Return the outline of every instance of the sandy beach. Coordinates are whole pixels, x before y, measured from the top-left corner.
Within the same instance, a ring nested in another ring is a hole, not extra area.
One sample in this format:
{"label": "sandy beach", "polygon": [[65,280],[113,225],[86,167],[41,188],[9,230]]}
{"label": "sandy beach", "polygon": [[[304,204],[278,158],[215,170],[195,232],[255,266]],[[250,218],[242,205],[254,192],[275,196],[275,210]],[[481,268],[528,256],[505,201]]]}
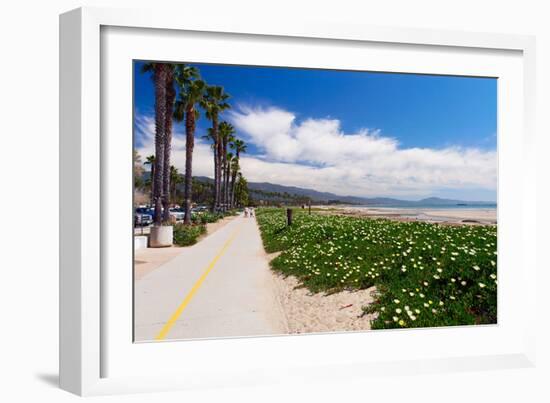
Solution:
{"label": "sandy beach", "polygon": [[403,221],[422,221],[435,223],[454,224],[464,224],[493,225],[497,223],[497,214],[496,209],[486,208],[475,208],[453,209],[443,208],[439,209],[435,208],[405,208],[383,207],[343,206],[315,206],[315,209],[325,214],[337,214],[362,217],[385,218]]}
{"label": "sandy beach", "polygon": [[[331,294],[319,293],[313,294],[305,288],[299,286],[298,280],[292,276],[285,277],[271,270],[272,288],[281,307],[284,317],[288,334],[370,330],[370,321],[374,318],[370,315],[363,315],[362,308],[373,301],[374,287],[365,290],[345,291]],[[275,258],[279,253],[265,255],[268,260]]]}

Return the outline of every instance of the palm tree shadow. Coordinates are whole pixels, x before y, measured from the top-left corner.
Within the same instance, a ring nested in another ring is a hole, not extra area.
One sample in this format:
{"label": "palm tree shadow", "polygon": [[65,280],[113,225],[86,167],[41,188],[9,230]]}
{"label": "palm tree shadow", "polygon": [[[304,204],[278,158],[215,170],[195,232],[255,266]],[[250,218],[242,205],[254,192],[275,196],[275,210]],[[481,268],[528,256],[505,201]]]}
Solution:
{"label": "palm tree shadow", "polygon": [[38,379],[47,384],[54,387],[59,387],[59,376],[58,374],[50,373],[39,373],[35,375],[37,379]]}

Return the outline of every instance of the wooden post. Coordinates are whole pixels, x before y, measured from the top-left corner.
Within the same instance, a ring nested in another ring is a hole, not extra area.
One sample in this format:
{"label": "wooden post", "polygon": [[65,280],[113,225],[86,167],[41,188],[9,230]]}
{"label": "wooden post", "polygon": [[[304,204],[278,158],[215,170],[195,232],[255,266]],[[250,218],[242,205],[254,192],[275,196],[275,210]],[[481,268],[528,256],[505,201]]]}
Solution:
{"label": "wooden post", "polygon": [[292,209],[288,208],[287,209],[287,226],[293,225],[292,224]]}
{"label": "wooden post", "polygon": [[309,200],[308,203],[308,212],[310,216],[311,214],[311,200]]}

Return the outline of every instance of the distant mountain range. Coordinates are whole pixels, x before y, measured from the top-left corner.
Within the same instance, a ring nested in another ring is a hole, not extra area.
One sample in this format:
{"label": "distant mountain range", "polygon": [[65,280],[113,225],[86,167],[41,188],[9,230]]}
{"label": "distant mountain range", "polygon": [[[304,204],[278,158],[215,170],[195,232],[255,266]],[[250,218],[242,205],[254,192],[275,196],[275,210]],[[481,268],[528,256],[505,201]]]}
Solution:
{"label": "distant mountain range", "polygon": [[[464,205],[469,206],[494,206],[495,202],[469,201],[431,197],[415,201],[381,197],[368,198],[353,196],[343,196],[328,192],[321,192],[311,189],[289,186],[280,185],[267,182],[248,182],[249,191],[254,199],[262,199],[271,201],[277,200],[305,198],[309,198],[314,202],[324,203],[380,206],[395,207],[436,206],[460,206]],[[195,177],[196,180],[213,183],[213,179],[206,177]]]}

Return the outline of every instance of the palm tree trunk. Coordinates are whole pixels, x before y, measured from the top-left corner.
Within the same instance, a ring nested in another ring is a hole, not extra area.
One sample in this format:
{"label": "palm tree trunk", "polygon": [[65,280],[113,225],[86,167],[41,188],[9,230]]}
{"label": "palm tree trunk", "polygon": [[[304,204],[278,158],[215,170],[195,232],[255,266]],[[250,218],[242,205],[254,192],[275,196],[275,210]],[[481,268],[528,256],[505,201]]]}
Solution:
{"label": "palm tree trunk", "polygon": [[155,163],[154,160],[151,164],[151,173],[150,180],[151,184],[150,203],[152,206],[154,203],[154,193],[155,195],[154,186],[155,168]]}
{"label": "palm tree trunk", "polygon": [[217,144],[215,139],[214,142],[213,152],[214,156],[214,186],[213,203],[211,209],[214,212],[217,205],[216,194],[217,196],[217,183],[218,165],[217,148]]}
{"label": "palm tree trunk", "polygon": [[225,203],[226,209],[229,209],[229,187],[230,169],[230,165],[227,161],[226,163],[226,167],[225,182],[225,191],[224,195],[225,199]]}
{"label": "palm tree trunk", "polygon": [[152,185],[154,192],[153,196],[155,207],[155,224],[160,225],[162,221],[162,205],[161,207],[162,197],[163,167],[164,153],[164,146],[165,144],[164,137],[166,106],[166,66],[163,64],[156,64],[154,72],[155,96],[155,147],[154,176]]}
{"label": "palm tree trunk", "polygon": [[[226,164],[225,159],[222,155],[221,169],[222,173],[221,180],[221,198],[220,202],[222,209],[222,211],[225,211],[224,197],[225,191],[225,173],[226,169],[225,168]],[[222,147],[223,149],[223,145],[222,143]]]}
{"label": "palm tree trunk", "polygon": [[176,199],[176,194],[177,178],[173,177],[175,178],[171,178],[170,189],[171,187],[170,195],[170,199],[171,201],[175,201]]}
{"label": "palm tree trunk", "polygon": [[166,83],[166,101],[165,124],[165,141],[164,150],[163,173],[163,206],[164,208],[163,221],[168,222],[170,219],[170,213],[169,209],[170,205],[170,166],[172,131],[172,125],[174,102],[176,94],[174,86],[174,75],[173,68],[167,66]]}
{"label": "palm tree trunk", "polygon": [[219,136],[218,129],[218,118],[217,114],[214,114],[213,119],[213,129],[215,137],[217,152],[216,178],[216,182],[215,191],[216,192],[215,199],[215,204],[216,208],[220,208],[221,198],[221,175],[222,151],[223,153],[222,147],[222,143]]}
{"label": "palm tree trunk", "polygon": [[235,186],[240,157],[240,151],[237,147],[235,157],[236,162],[235,163],[236,166],[232,169],[231,188],[231,194],[230,199],[231,207],[233,208],[235,207],[234,202],[235,190]]}
{"label": "palm tree trunk", "polygon": [[234,200],[235,186],[237,173],[237,169],[233,168],[232,170],[230,190],[230,204],[231,208],[234,208]]}
{"label": "palm tree trunk", "polygon": [[187,107],[186,116],[186,151],[185,174],[185,211],[184,222],[187,226],[191,224],[191,214],[192,192],[192,163],[194,144],[195,118],[195,111],[193,106]]}
{"label": "palm tree trunk", "polygon": [[224,136],[224,137],[221,143],[222,151],[222,156],[221,154],[222,161],[223,183],[221,200],[222,206],[223,204],[222,210],[225,211],[226,209],[225,196],[226,188],[225,184],[226,180],[227,155],[227,140],[228,142],[227,136]]}

